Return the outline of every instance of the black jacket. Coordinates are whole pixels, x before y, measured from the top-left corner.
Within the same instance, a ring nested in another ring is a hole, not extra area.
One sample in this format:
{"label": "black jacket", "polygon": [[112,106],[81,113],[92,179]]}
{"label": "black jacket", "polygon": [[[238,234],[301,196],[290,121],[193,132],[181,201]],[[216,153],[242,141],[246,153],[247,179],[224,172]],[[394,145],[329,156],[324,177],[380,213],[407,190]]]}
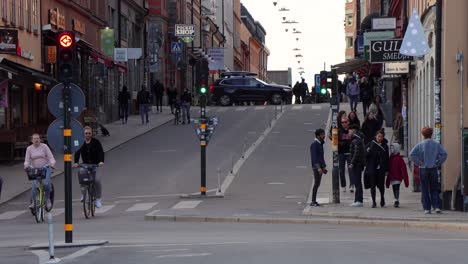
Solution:
{"label": "black jacket", "polygon": [[120,105],[128,105],[130,100],[131,100],[131,96],[129,92],[127,91],[120,91],[118,97],[118,101]]}
{"label": "black jacket", "polygon": [[184,103],[186,103],[191,104],[192,96],[190,92],[184,92],[181,97],[181,101]]}
{"label": "black jacket", "polygon": [[349,131],[344,129],[345,128],[339,128],[338,133],[338,153],[342,154],[349,153],[350,153],[350,145],[352,140],[350,136],[349,135]]}
{"label": "black jacket", "polygon": [[351,159],[350,164],[351,164],[355,167],[360,166],[361,170],[366,164],[365,155],[365,149],[364,140],[363,142],[364,137],[362,133],[360,132],[359,132],[353,136],[353,139],[350,146]]}
{"label": "black jacket", "polygon": [[74,161],[75,163],[79,163],[80,157],[81,156],[83,163],[88,164],[94,164],[96,165],[100,163],[100,162],[104,162],[104,153],[103,148],[99,140],[92,138],[89,144],[85,142],[81,148],[75,153],[74,157]]}
{"label": "black jacket", "polygon": [[164,87],[162,83],[158,82],[156,82],[153,87],[153,89],[155,96],[160,97],[162,97],[164,94]]}
{"label": "black jacket", "polygon": [[364,134],[364,141],[366,145],[374,139],[377,132],[381,127],[378,120],[376,119],[367,119],[363,122],[361,130]]}
{"label": "black jacket", "polygon": [[150,98],[151,96],[149,92],[145,90],[140,90],[137,95],[137,100],[138,104],[149,104],[150,102]]}
{"label": "black jacket", "polygon": [[371,174],[375,174],[378,169],[380,173],[387,172],[389,171],[389,149],[386,140],[380,144],[379,144],[374,140],[366,145],[366,160],[367,164],[366,168],[366,172]]}
{"label": "black jacket", "polygon": [[326,168],[326,165],[324,157],[324,151],[323,144],[316,139],[313,142],[310,147],[311,160],[312,168],[315,169],[319,169]]}

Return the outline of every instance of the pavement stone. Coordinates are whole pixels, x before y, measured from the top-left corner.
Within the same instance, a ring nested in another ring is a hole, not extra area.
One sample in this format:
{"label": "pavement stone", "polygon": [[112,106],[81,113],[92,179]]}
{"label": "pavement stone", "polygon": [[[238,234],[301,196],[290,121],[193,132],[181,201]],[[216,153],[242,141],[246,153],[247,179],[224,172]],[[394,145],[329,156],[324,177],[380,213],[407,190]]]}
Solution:
{"label": "pavement stone", "polygon": [[[173,120],[173,116],[168,107],[165,106],[162,113],[150,113],[150,120],[149,124],[142,125],[141,120],[139,115],[135,115],[129,116],[128,123],[124,125],[119,121],[117,121],[104,125],[110,131],[110,136],[104,138],[100,133],[97,137],[102,143],[105,152],[108,152],[129,141]],[[0,174],[4,180],[2,192],[0,199],[0,204],[5,203],[23,193],[30,190],[31,185],[26,176],[23,169],[23,162],[12,165],[0,165]],[[63,173],[63,157],[59,154],[54,154],[57,161],[56,168],[51,178],[53,178]]]}

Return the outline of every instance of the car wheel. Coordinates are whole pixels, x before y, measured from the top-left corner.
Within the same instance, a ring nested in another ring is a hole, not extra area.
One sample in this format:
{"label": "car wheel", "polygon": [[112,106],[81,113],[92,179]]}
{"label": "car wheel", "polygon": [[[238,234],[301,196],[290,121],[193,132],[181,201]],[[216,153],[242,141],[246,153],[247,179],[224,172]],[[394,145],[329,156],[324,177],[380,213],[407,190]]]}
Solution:
{"label": "car wheel", "polygon": [[227,106],[232,105],[232,101],[230,97],[231,96],[225,95],[224,95],[220,97],[219,101],[221,106]]}
{"label": "car wheel", "polygon": [[272,104],[276,105],[280,105],[282,102],[282,98],[281,94],[276,93],[271,96],[271,100]]}

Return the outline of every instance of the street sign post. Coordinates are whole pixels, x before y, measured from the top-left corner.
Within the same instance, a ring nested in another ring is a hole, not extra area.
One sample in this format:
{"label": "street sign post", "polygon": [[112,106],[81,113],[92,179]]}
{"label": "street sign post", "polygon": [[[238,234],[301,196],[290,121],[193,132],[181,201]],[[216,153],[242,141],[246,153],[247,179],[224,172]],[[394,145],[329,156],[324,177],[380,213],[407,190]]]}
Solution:
{"label": "street sign post", "polygon": [[333,203],[337,204],[340,203],[339,180],[339,170],[338,147],[338,122],[341,120],[337,120],[339,109],[339,89],[338,84],[339,86],[336,70],[332,68],[332,70],[329,74],[331,75],[332,81],[332,88],[336,91],[332,94],[336,95],[331,98],[332,118],[331,126],[332,130],[332,145],[333,159],[332,180]]}
{"label": "street sign post", "polygon": [[[59,118],[63,118],[65,114],[64,110],[65,106],[63,98],[63,94],[65,86],[65,83],[59,83],[53,87],[49,93],[47,98],[48,108],[50,112],[54,117]],[[70,101],[70,113],[72,118],[78,118],[84,109],[85,105],[85,96],[83,92],[78,85],[71,83],[69,84],[70,96],[71,96]]]}
{"label": "street sign post", "polygon": [[[52,147],[53,152],[63,154],[65,150],[64,145],[64,119],[60,118],[53,121],[49,126],[47,132],[48,144]],[[83,128],[80,122],[73,118],[72,118],[70,123],[71,129],[73,132],[71,136],[72,146],[71,152],[74,153],[79,150],[79,148],[83,145],[84,141],[84,133]]]}
{"label": "street sign post", "polygon": [[179,54],[182,53],[182,42],[172,42],[171,45],[171,53]]}

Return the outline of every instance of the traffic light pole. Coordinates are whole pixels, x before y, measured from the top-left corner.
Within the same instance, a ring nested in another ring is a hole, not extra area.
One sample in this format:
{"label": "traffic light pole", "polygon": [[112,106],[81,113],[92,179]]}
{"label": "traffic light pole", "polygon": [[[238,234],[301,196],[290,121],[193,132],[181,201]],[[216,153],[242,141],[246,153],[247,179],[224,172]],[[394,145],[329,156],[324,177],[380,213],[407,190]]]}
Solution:
{"label": "traffic light pole", "polygon": [[206,108],[207,98],[205,94],[201,94],[203,95],[200,95],[200,118],[201,116],[200,125],[200,135],[201,157],[201,184],[200,193],[202,196],[206,196],[206,152],[207,142],[206,135],[207,131]]}
{"label": "traffic light pole", "polygon": [[339,110],[339,92],[338,81],[336,71],[336,69],[332,69],[331,73],[332,81],[332,87],[334,96],[331,98],[332,120],[331,124],[332,132],[332,144],[333,160],[332,179],[332,183],[333,203],[338,204],[340,203],[339,177],[339,168],[338,145],[338,122],[337,118]]}
{"label": "traffic light pole", "polygon": [[65,80],[63,92],[64,112],[64,151],[65,185],[65,227],[64,225],[65,232],[65,243],[73,243],[73,234],[72,211],[72,162],[72,142],[71,138],[72,134],[71,125],[71,117],[70,113],[71,109],[71,101],[70,82]]}

